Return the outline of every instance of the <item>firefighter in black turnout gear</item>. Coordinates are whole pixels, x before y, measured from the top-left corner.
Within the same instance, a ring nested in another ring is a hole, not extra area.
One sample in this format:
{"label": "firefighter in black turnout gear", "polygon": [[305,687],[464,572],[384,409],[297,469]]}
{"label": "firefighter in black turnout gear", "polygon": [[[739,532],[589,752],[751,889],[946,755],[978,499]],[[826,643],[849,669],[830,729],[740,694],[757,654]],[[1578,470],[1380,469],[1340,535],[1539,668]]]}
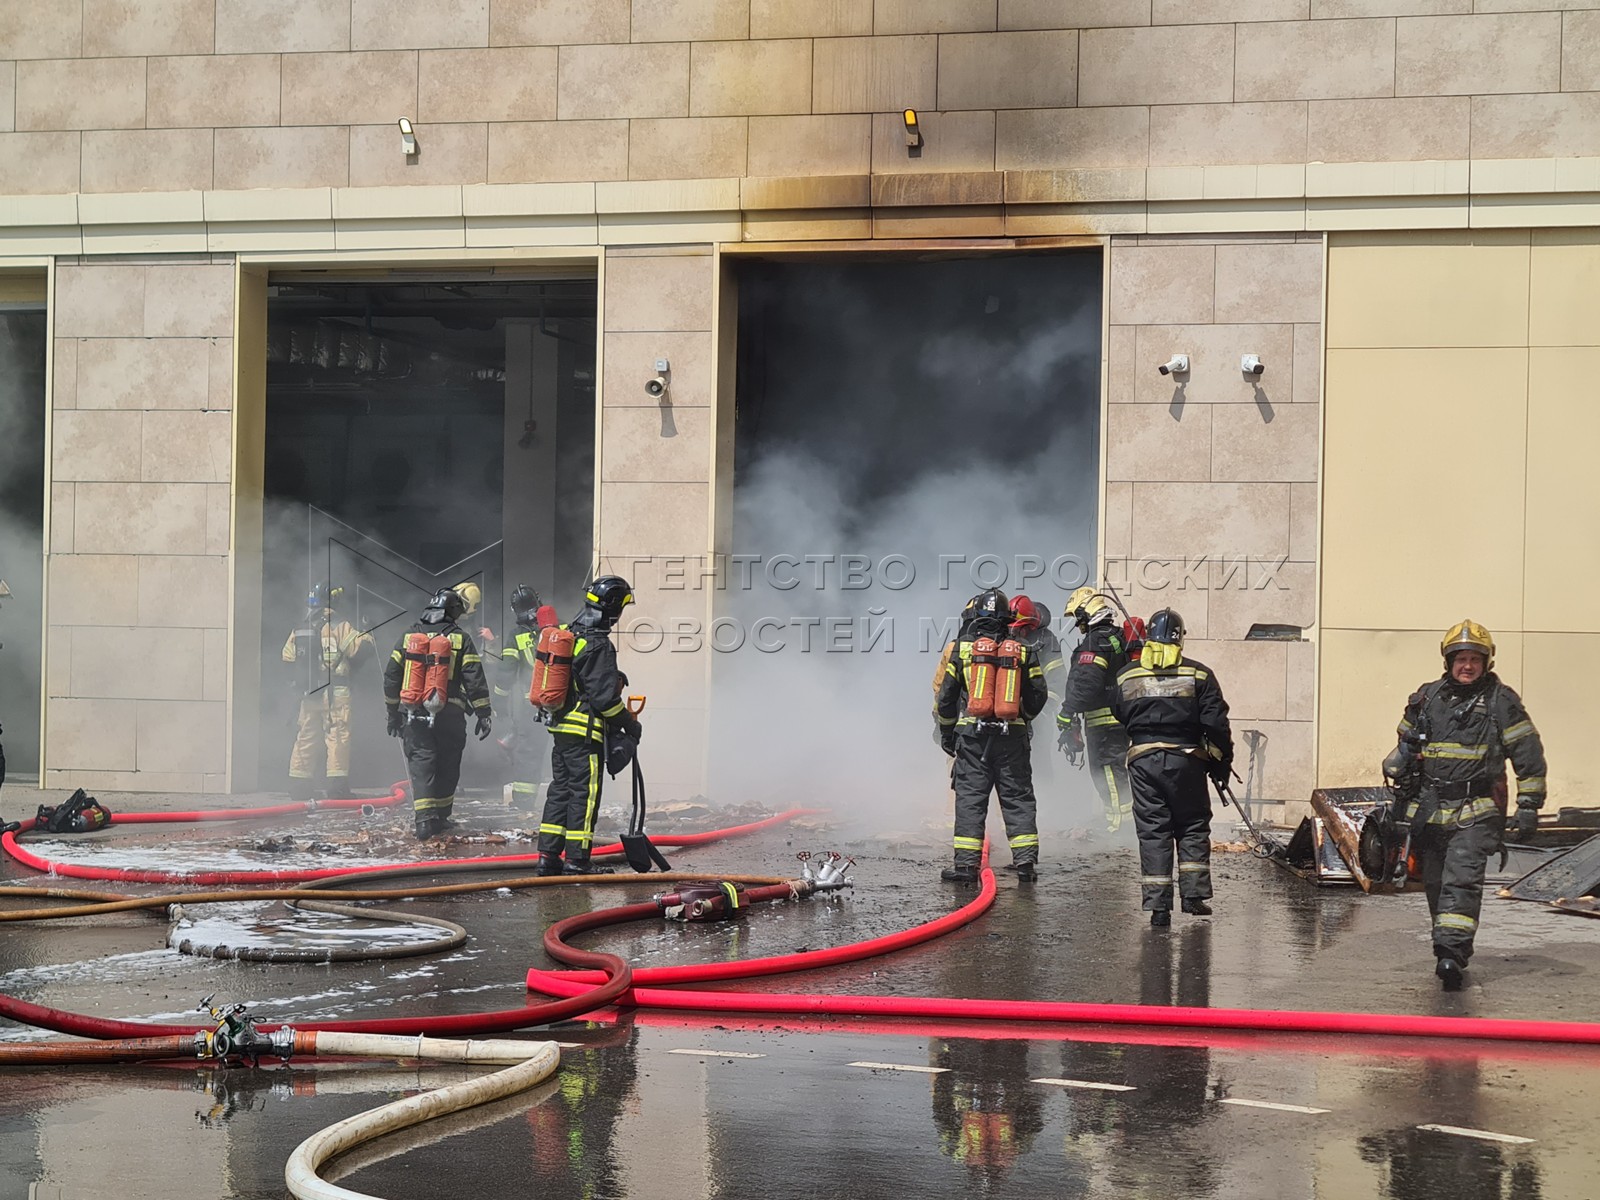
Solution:
{"label": "firefighter in black turnout gear", "polygon": [[1208,901],[1213,894],[1210,866],[1210,804],[1207,776],[1223,787],[1230,777],[1233,753],[1228,707],[1216,678],[1205,665],[1182,656],[1184,630],[1181,615],[1165,608],[1153,615],[1139,660],[1129,663],[1117,674],[1111,708],[1129,738],[1128,770],[1133,798],[1133,815],[1139,846],[1143,908],[1150,911],[1152,926],[1171,925],[1174,846],[1177,852],[1178,885],[1183,912],[1209,916]]}
{"label": "firefighter in black turnout gear", "polygon": [[549,736],[527,699],[539,635],[539,613],[542,603],[538,591],[521,583],[511,594],[510,603],[515,623],[515,632],[502,648],[493,687],[495,696],[505,701],[511,713],[509,738],[501,738],[510,755],[510,786],[513,804],[532,806],[544,774],[544,764],[548,753]]}
{"label": "firefighter in black turnout gear", "polygon": [[[468,608],[464,599],[451,588],[437,591],[420,618],[398,641],[385,668],[384,681],[388,734],[402,738],[412,792],[416,836],[423,841],[448,829],[466,740],[466,716],[469,711],[475,715],[475,732],[481,741],[491,733],[491,699],[480,655],[472,637],[456,623]],[[445,683],[442,694],[425,704],[409,701],[407,666],[424,675],[428,666],[437,666]],[[448,652],[432,663],[417,661],[418,653],[406,647],[413,634],[448,641]]]}
{"label": "firefighter in black turnout gear", "polygon": [[1083,636],[1072,656],[1066,683],[1066,694],[1057,718],[1059,733],[1058,744],[1072,763],[1086,756],[1093,782],[1102,802],[1108,833],[1117,834],[1132,811],[1133,802],[1127,768],[1128,736],[1111,709],[1116,677],[1128,661],[1128,650],[1116,622],[1116,613],[1107,598],[1090,587],[1078,588],[1068,600],[1068,613]]}
{"label": "firefighter in black turnout gear", "polygon": [[630,583],[616,575],[597,577],[587,586],[583,613],[566,627],[575,635],[569,688],[565,704],[550,716],[552,739],[551,779],[539,832],[540,875],[610,873],[612,869],[591,867],[590,858],[605,761],[607,725],[616,725],[637,742],[642,732],[639,721],[625,706],[616,652],[610,634],[626,606],[635,603]]}
{"label": "firefighter in black turnout gear", "polygon": [[[1383,765],[1385,775],[1396,787],[1393,818],[1411,829],[1411,847],[1418,853],[1431,916],[1436,972],[1446,990],[1457,990],[1472,954],[1489,854],[1501,848],[1506,830],[1524,839],[1534,831],[1546,791],[1546,760],[1542,742],[1518,695],[1492,672],[1495,647],[1487,628],[1465,619],[1447,631],[1440,644],[1446,671],[1411,694],[1398,727],[1399,743]],[[1517,776],[1516,815],[1507,817],[1505,764],[1509,757]]]}
{"label": "firefighter in black turnout gear", "polygon": [[934,714],[944,751],[954,757],[952,783],[955,795],[954,866],[941,874],[946,882],[977,882],[990,792],[997,792],[1014,865],[1021,881],[1034,880],[1038,853],[1036,805],[1031,772],[1029,724],[1045,706],[1048,697],[1042,668],[1028,648],[1007,638],[1010,606],[1004,593],[991,588],[968,605],[966,627],[952,651],[935,704]]}

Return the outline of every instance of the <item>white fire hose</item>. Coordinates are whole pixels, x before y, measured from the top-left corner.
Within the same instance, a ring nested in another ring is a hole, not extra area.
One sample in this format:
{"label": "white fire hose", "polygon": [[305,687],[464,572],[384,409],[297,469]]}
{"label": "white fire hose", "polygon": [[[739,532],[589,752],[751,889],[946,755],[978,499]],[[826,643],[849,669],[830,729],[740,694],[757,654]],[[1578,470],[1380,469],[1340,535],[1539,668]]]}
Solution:
{"label": "white fire hose", "polygon": [[505,1039],[473,1041],[432,1040],[420,1037],[322,1032],[315,1035],[318,1055],[347,1055],[392,1058],[419,1058],[458,1062],[515,1063],[506,1069],[409,1097],[345,1119],[314,1134],[295,1149],[285,1166],[285,1182],[296,1200],[377,1200],[369,1195],[344,1188],[323,1180],[317,1171],[329,1159],[383,1135],[532,1088],[555,1072],[560,1062],[560,1049],[552,1042],[530,1042]]}

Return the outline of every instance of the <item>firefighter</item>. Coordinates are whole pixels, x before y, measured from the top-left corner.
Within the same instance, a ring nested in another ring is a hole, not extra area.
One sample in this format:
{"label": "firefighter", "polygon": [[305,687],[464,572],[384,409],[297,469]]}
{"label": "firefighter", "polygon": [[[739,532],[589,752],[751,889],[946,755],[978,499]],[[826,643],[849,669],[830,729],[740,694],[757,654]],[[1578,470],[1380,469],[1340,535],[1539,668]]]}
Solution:
{"label": "firefighter", "polygon": [[502,739],[510,754],[510,786],[512,803],[532,806],[543,777],[543,767],[549,744],[549,737],[528,697],[539,634],[539,611],[542,603],[538,591],[522,583],[511,594],[510,603],[517,631],[502,649],[493,689],[495,696],[504,699],[511,713],[509,738]]}
{"label": "firefighter", "polygon": [[[443,589],[434,594],[420,618],[398,641],[385,668],[384,681],[388,734],[402,738],[412,792],[416,838],[423,841],[439,835],[452,825],[451,817],[466,739],[466,714],[473,712],[478,740],[487,739],[492,729],[491,699],[479,651],[471,636],[456,623],[466,613],[466,601],[455,589]],[[413,633],[449,639],[448,689],[437,713],[402,707],[402,685],[407,659],[406,638]]]}
{"label": "firefighter", "polygon": [[610,874],[612,869],[591,867],[590,858],[605,761],[607,725],[614,725],[637,742],[642,732],[638,719],[625,708],[622,679],[610,634],[626,606],[635,602],[630,584],[619,576],[609,575],[592,580],[586,590],[583,612],[566,627],[576,634],[567,702],[551,715],[551,778],[539,832],[540,874]]}
{"label": "firefighter", "polygon": [[1010,601],[1011,619],[1009,635],[1027,646],[1043,670],[1049,702],[1059,703],[1063,697],[1067,675],[1061,643],[1051,628],[1051,615],[1047,606],[1036,602],[1026,595],[1018,595]]}
{"label": "firefighter", "polygon": [[[1448,630],[1440,643],[1445,672],[1411,694],[1398,727],[1399,743],[1383,764],[1385,776],[1398,784],[1392,817],[1412,830],[1411,845],[1418,854],[1431,917],[1436,973],[1446,990],[1459,990],[1474,947],[1488,857],[1502,846],[1507,829],[1524,839],[1533,833],[1546,795],[1546,761],[1542,742],[1518,695],[1493,673],[1495,646],[1487,628],[1465,619]],[[1506,816],[1505,762],[1509,757],[1517,777],[1516,814]]]}
{"label": "firefighter", "polygon": [[[454,587],[466,605],[462,618],[477,616],[480,622],[484,619],[479,613],[482,600],[482,588],[475,580],[466,580]],[[477,636],[480,652],[492,655],[494,643],[498,640],[497,636],[489,626],[480,624],[477,630]]]}
{"label": "firefighter", "polygon": [[1047,696],[1043,670],[1027,647],[1019,644],[1014,670],[1017,675],[1019,715],[1010,718],[973,716],[974,700],[980,698],[972,685],[983,678],[973,652],[980,639],[1006,640],[1011,613],[1006,595],[995,588],[981,593],[967,608],[971,614],[950,658],[933,710],[944,751],[954,757],[952,784],[955,794],[954,866],[941,872],[946,882],[977,883],[990,792],[997,792],[1014,865],[1020,881],[1030,882],[1035,878],[1038,855],[1038,834],[1029,745],[1029,724],[1045,706]]}
{"label": "firefighter", "polygon": [[1127,769],[1128,736],[1110,709],[1116,677],[1129,658],[1127,644],[1117,626],[1116,613],[1107,598],[1091,587],[1080,587],[1069,597],[1067,611],[1082,635],[1069,668],[1064,697],[1057,719],[1059,733],[1058,744],[1074,765],[1086,758],[1093,783],[1101,798],[1108,833],[1117,834],[1132,813],[1132,798]]}
{"label": "firefighter", "polygon": [[1111,707],[1131,743],[1127,758],[1134,822],[1139,845],[1143,905],[1154,927],[1171,925],[1173,857],[1176,845],[1179,890],[1183,912],[1210,916],[1210,802],[1206,776],[1224,787],[1230,777],[1233,748],[1227,705],[1215,676],[1204,665],[1182,655],[1184,628],[1180,614],[1163,608],[1150,619],[1146,643],[1138,660],[1127,663],[1116,676]]}
{"label": "firefighter", "polygon": [[373,639],[338,616],[337,606],[344,590],[324,581],[315,584],[307,596],[307,611],[300,625],[289,634],[282,652],[282,661],[296,666],[296,683],[301,693],[295,741],[290,755],[290,798],[301,801],[312,799],[319,758],[325,753],[326,796],[347,796],[350,761],[351,677],[354,669],[376,652]]}

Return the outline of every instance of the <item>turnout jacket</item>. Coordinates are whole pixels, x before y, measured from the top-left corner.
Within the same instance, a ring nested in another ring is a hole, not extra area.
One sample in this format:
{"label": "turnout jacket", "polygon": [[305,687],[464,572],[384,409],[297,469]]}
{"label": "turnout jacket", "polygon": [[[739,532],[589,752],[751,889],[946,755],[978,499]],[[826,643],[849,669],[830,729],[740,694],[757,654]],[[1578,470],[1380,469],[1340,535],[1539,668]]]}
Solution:
{"label": "turnout jacket", "polygon": [[1055,633],[1047,627],[1041,626],[1018,639],[1032,652],[1041,667],[1047,690],[1047,701],[1060,701],[1065,694],[1066,670],[1061,642]]}
{"label": "turnout jacket", "polygon": [[1077,713],[1084,714],[1086,728],[1112,727],[1118,722],[1111,708],[1117,675],[1128,662],[1127,651],[1120,632],[1107,622],[1090,626],[1074,653],[1067,674],[1064,697],[1057,719],[1059,726],[1069,726]]}
{"label": "turnout jacket", "polygon": [[[943,740],[961,732],[976,735],[979,718],[965,714],[965,710],[975,637],[967,633],[956,642],[946,665],[944,677],[935,699],[934,715]],[[1020,668],[1022,676],[1021,715],[1007,722],[1011,727],[1025,728],[1045,707],[1048,697],[1043,668],[1027,645],[1019,643],[1021,654]]]}
{"label": "turnout jacket", "polygon": [[326,672],[341,679],[347,679],[353,668],[374,644],[371,636],[358,630],[347,621],[327,610],[313,610],[297,630],[291,632],[283,648],[281,656],[283,662],[292,664],[297,661],[296,632],[300,629],[312,629],[320,645],[321,665]]}
{"label": "turnout jacket", "polygon": [[507,697],[519,694],[526,700],[531,683],[532,673],[539,636],[539,629],[529,629],[519,626],[516,632],[501,649],[498,667],[494,677],[493,692],[496,697]]}
{"label": "turnout jacket", "polygon": [[1495,786],[1504,782],[1505,761],[1509,758],[1517,776],[1516,804],[1521,807],[1542,808],[1546,793],[1546,760],[1541,738],[1516,692],[1491,672],[1464,688],[1447,675],[1423,685],[1409,698],[1397,730],[1402,743],[1420,744],[1420,794],[1409,801],[1399,815],[1403,821],[1416,816],[1419,803],[1428,805],[1429,821],[1471,823],[1498,809],[1494,796]]}
{"label": "turnout jacket", "polygon": [[616,718],[625,711],[615,646],[611,642],[609,629],[588,625],[579,620],[563,626],[576,634],[567,703],[551,717],[549,725],[552,732],[590,738],[604,742],[606,722]]}
{"label": "turnout jacket", "polygon": [[1214,674],[1203,664],[1182,656],[1173,667],[1145,667],[1137,660],[1131,661],[1116,675],[1111,707],[1114,718],[1124,726],[1130,739],[1129,762],[1148,752],[1161,749],[1197,750],[1226,768],[1232,766],[1233,746],[1227,704]]}
{"label": "turnout jacket", "polygon": [[404,646],[406,637],[417,632],[449,638],[452,646],[452,657],[447,704],[482,715],[489,712],[491,704],[490,694],[480,654],[470,635],[454,622],[428,623],[419,620],[399,638],[385,666],[384,677],[384,692],[386,704],[391,708],[399,707],[404,669]]}

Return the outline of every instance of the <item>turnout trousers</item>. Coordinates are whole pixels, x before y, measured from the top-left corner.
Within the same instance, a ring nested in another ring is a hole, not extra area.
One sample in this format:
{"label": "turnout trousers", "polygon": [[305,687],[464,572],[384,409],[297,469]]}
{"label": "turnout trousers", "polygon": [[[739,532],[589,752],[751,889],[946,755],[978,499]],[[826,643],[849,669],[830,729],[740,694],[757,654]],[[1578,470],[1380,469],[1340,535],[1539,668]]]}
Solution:
{"label": "turnout trousers", "polygon": [[996,792],[1014,864],[1038,862],[1038,832],[1027,731],[1020,727],[1012,727],[1009,733],[989,732],[958,732],[951,779],[955,797],[954,856],[955,866],[976,868],[980,862],[990,793]]}
{"label": "turnout trousers", "polygon": [[1488,857],[1501,847],[1500,815],[1496,814],[1463,826],[1425,824],[1420,839],[1422,877],[1431,917],[1433,947],[1436,958],[1451,958],[1464,967],[1470,960],[1479,919]]}
{"label": "turnout trousers", "polygon": [[325,749],[326,774],[330,788],[338,787],[348,778],[350,767],[350,735],[351,695],[348,685],[334,684],[305,697],[300,702],[296,737],[291,755],[289,775],[297,792],[304,791],[309,799],[311,782],[317,777],[319,764]]}
{"label": "turnout trousers", "polygon": [[550,733],[536,719],[531,705],[517,704],[513,699],[512,736],[509,747],[511,760],[509,782],[512,787],[512,804],[531,807],[537,794],[539,784],[544,778],[544,765],[550,753]]}
{"label": "turnout trousers", "polygon": [[603,776],[603,742],[583,735],[551,733],[551,777],[539,831],[539,851],[546,864],[564,855],[568,866],[585,866],[589,862]]}
{"label": "turnout trousers", "polygon": [[1205,762],[1195,754],[1163,749],[1144,753],[1127,765],[1132,791],[1132,813],[1138,840],[1143,910],[1168,912],[1172,907],[1174,852],[1176,848],[1179,893],[1183,899],[1206,900],[1213,896],[1210,868],[1210,827],[1211,811]]}
{"label": "turnout trousers", "polygon": [[414,813],[420,815],[449,817],[460,776],[462,756],[466,742],[466,714],[458,705],[448,704],[433,719],[431,724],[425,719],[409,719],[404,727],[403,744],[412,791]]}
{"label": "turnout trousers", "polygon": [[1090,727],[1085,732],[1087,767],[1102,802],[1108,832],[1117,833],[1133,812],[1133,799],[1126,760],[1129,744],[1128,736],[1119,724],[1108,727]]}

